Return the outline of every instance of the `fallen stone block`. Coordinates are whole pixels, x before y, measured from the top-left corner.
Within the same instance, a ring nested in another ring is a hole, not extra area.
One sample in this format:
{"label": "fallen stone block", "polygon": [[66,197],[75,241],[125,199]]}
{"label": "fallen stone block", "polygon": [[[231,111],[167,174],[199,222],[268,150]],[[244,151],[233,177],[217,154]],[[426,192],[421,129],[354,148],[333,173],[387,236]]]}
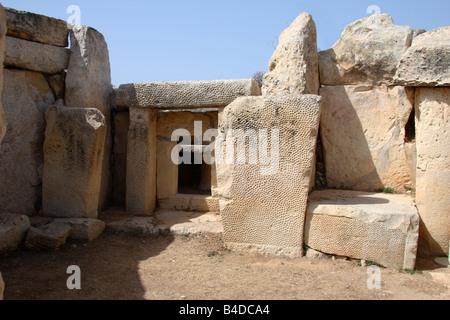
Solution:
{"label": "fallen stone block", "polygon": [[264,77],[262,92],[263,95],[289,95],[312,94],[317,94],[320,86],[318,69],[317,36],[316,25],[309,13],[303,13],[280,35],[279,44],[270,61],[269,66],[269,71]]}
{"label": "fallen stone block", "polygon": [[9,8],[6,8],[7,26],[8,31],[7,34],[9,36],[31,41],[62,47],[68,47],[68,38],[69,30],[65,21],[41,15]]}
{"label": "fallen stone block", "polygon": [[395,25],[391,17],[386,14],[375,14],[365,18],[354,22],[346,27],[337,43],[329,50],[319,52],[319,59],[320,79],[322,85],[351,85],[364,84],[369,85],[388,84],[392,84],[396,71],[397,66],[401,59],[403,54],[411,45],[415,31],[410,26],[399,26]]}
{"label": "fallen stone block", "polygon": [[314,249],[327,254],[343,256],[355,259],[372,261],[389,268],[414,270],[417,252],[419,231],[419,216],[412,197],[404,195],[383,194],[333,190],[317,191],[310,194],[305,227],[305,244]]}
{"label": "fallen stone block", "polygon": [[414,39],[410,48],[404,53],[398,66],[395,78],[395,83],[399,85],[421,87],[450,86],[450,26],[440,28],[421,34]]}
{"label": "fallen stone block", "polygon": [[31,227],[29,218],[27,216],[21,215],[2,213],[0,216],[0,254],[16,250],[24,240],[27,233]]}
{"label": "fallen stone block", "polygon": [[69,240],[84,242],[91,242],[98,238],[102,234],[105,229],[105,222],[95,219],[78,219],[72,218],[74,219],[58,219],[57,221],[61,223],[65,223],[69,225],[71,230]]}
{"label": "fallen stone block", "polygon": [[59,249],[62,245],[66,244],[66,241],[69,236],[71,232],[71,228],[67,223],[54,222],[39,228],[32,227],[28,233],[25,244],[28,249],[33,250],[55,250]]}
{"label": "fallen stone block", "polygon": [[225,106],[229,104],[239,97],[246,96],[257,96],[261,95],[260,87],[254,79],[245,79],[243,80],[230,80],[196,81],[164,82],[158,82],[127,84],[122,85],[115,91],[116,103],[119,108],[129,108],[133,107],[150,108],[174,108],[195,108]]}
{"label": "fallen stone block", "polygon": [[[303,240],[304,220],[318,133],[321,97],[313,95],[299,96],[268,96],[239,98],[219,113],[219,131],[227,133],[221,148],[216,146],[219,153],[224,155],[223,160],[217,164],[218,184],[217,193],[219,193],[221,214],[224,228],[224,239],[226,247],[233,250],[298,257],[303,255]],[[241,143],[246,132],[245,149],[236,149]],[[252,135],[258,138],[257,143],[249,141]],[[271,160],[264,157],[270,154]]]}
{"label": "fallen stone block", "polygon": [[62,106],[53,106],[48,108],[46,113],[47,125],[44,146],[44,163],[42,192],[43,214],[46,216],[64,218],[97,218],[99,201],[104,143],[106,135],[105,117],[98,109],[88,109],[70,108]]}
{"label": "fallen stone block", "polygon": [[47,45],[11,37],[6,37],[6,47],[4,63],[5,65],[48,74],[55,74],[64,71],[69,66],[70,51],[66,48]]}

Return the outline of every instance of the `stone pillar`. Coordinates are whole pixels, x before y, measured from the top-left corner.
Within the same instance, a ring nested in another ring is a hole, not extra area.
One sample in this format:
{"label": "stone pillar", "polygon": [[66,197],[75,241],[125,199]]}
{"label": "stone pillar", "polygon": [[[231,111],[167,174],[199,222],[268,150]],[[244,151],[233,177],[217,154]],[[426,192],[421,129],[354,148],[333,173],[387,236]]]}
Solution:
{"label": "stone pillar", "polygon": [[106,131],[105,119],[101,112],[96,109],[69,108],[62,106],[48,107],[46,113],[47,127],[45,132],[44,153],[43,188],[43,212],[44,216],[71,218],[97,218],[100,192],[102,160]]}
{"label": "stone pillar", "polygon": [[422,222],[420,234],[420,249],[436,254],[443,254],[449,252],[450,226],[450,194],[448,188],[450,184],[450,88],[416,88],[416,117],[417,171],[416,202]]}
{"label": "stone pillar", "polygon": [[127,190],[127,211],[132,214],[137,215],[152,215],[156,207],[156,157],[157,143],[156,139],[157,121],[157,112],[151,109],[137,108],[130,108],[130,125],[128,139],[127,166],[127,176],[126,180]]}

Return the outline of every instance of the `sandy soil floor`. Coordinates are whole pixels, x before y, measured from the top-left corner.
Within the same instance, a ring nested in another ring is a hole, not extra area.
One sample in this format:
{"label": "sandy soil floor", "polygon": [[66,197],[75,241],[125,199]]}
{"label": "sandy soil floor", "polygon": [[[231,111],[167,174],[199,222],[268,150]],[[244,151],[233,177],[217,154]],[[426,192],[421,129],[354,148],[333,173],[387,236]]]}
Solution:
{"label": "sandy soil floor", "polygon": [[[91,300],[142,300],[204,300],[318,300],[341,299],[358,300],[379,299],[450,299],[450,269],[440,268],[430,260],[419,258],[418,268],[424,271],[412,274],[402,271],[381,269],[381,289],[369,290],[367,284],[369,277],[367,269],[360,266],[357,261],[335,260],[330,258],[318,259],[303,258],[299,259],[273,258],[229,252],[223,247],[221,235],[208,235],[141,237],[132,237],[108,233],[104,233],[100,238],[87,245],[68,245],[60,250],[52,252],[41,252],[19,251],[0,257],[0,269],[6,283],[5,300],[68,300],[72,299]],[[67,267],[77,265],[81,270],[81,290],[68,290],[66,283],[68,278]]]}

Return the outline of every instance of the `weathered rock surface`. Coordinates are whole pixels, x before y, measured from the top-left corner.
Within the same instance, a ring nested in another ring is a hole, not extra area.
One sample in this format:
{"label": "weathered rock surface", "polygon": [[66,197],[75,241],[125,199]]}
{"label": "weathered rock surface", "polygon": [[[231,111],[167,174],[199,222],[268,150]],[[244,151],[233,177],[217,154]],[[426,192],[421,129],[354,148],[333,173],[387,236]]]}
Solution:
{"label": "weathered rock surface", "polygon": [[156,159],[157,141],[156,137],[157,127],[157,112],[150,109],[130,108],[130,126],[128,136],[127,169],[126,185],[127,199],[126,207],[128,212],[135,215],[151,215],[154,211],[156,207]]}
{"label": "weathered rock surface", "polygon": [[0,300],[3,300],[4,294],[5,284],[2,277],[1,272],[0,275]]}
{"label": "weathered rock surface", "polygon": [[107,131],[103,149],[101,172],[101,188],[99,204],[99,211],[105,207],[110,191],[111,182],[110,167],[110,155],[112,151],[112,138],[110,125],[111,117],[111,98],[112,90],[110,64],[108,47],[102,34],[92,28],[85,26],[74,26],[70,33],[71,45],[70,51],[71,53],[69,66],[66,77],[66,90],[65,95],[66,105],[73,108],[94,108],[100,110],[104,116]]}
{"label": "weathered rock surface", "polygon": [[45,110],[48,105],[54,104],[54,96],[43,75],[37,72],[5,69],[3,73],[4,78],[2,102],[8,123],[7,130],[0,151],[0,208],[5,211],[18,214],[33,215],[35,211],[40,209],[41,187],[41,178],[43,162],[43,147],[45,127]]}
{"label": "weathered rock surface", "polygon": [[318,68],[317,39],[316,25],[309,13],[303,13],[280,35],[279,44],[269,63],[269,71],[264,77],[262,92],[263,95],[288,95],[311,94],[317,94],[320,86]]}
{"label": "weathered rock surface", "polygon": [[130,217],[128,218],[119,220],[106,223],[106,231],[111,233],[131,235],[134,236],[146,236],[158,234],[162,233],[162,231],[157,225],[153,217]]}
{"label": "weathered rock surface", "polygon": [[382,265],[389,268],[414,270],[416,258],[419,233],[419,216],[412,197],[401,195],[382,194],[334,190],[316,191],[310,195],[305,228],[305,242],[309,247],[324,253],[377,262]]}
{"label": "weathered rock surface", "polygon": [[196,81],[164,82],[159,82],[128,84],[121,85],[116,91],[116,103],[119,108],[129,108],[133,107],[152,108],[191,108],[210,107],[225,106],[229,104],[239,97],[246,96],[257,96],[261,95],[260,87],[254,79],[245,79],[243,80],[230,80]]}
{"label": "weathered rock surface", "polygon": [[46,114],[47,126],[45,134],[44,153],[43,188],[43,212],[45,216],[72,218],[97,218],[101,179],[102,157],[106,132],[105,117],[96,109],[90,109],[70,108],[62,106],[53,106],[48,108]]}
{"label": "weathered rock surface", "polygon": [[404,53],[398,66],[395,78],[395,84],[409,86],[425,86],[429,87],[440,86],[450,86],[450,26],[440,28],[421,34],[414,39],[410,48]]}
{"label": "weathered rock surface", "polygon": [[71,219],[58,219],[57,221],[60,223],[65,223],[69,225],[71,230],[69,240],[79,241],[84,242],[90,242],[96,239],[102,234],[105,229],[105,222],[95,219],[77,219],[73,218]]}
{"label": "weathered rock surface", "polygon": [[388,187],[393,188],[397,191],[405,191],[404,186],[412,186],[412,179],[415,168],[408,159],[405,143],[405,128],[413,108],[413,91],[402,87],[329,86],[321,88],[320,93],[323,98],[321,121],[321,132],[324,149],[328,187],[350,189],[364,191],[375,191]]}
{"label": "weathered rock surface", "polygon": [[71,233],[71,229],[69,225],[65,223],[54,222],[39,228],[32,227],[28,233],[25,244],[28,249],[35,250],[54,250],[59,249],[62,245],[66,244],[66,241],[70,234]]}
{"label": "weathered rock surface", "polygon": [[30,221],[28,217],[23,215],[10,214],[4,213],[0,213],[0,254],[16,250],[22,242],[27,234],[30,228]]}
{"label": "weathered rock surface", "polygon": [[[217,165],[218,183],[217,191],[220,196],[220,206],[224,229],[224,243],[229,249],[251,251],[267,254],[284,255],[297,257],[302,255],[304,222],[319,125],[321,97],[313,95],[292,96],[271,96],[239,98],[219,113],[219,131],[228,133],[221,151],[229,159],[234,160],[234,164],[229,160]],[[263,135],[259,140],[260,152],[252,142],[245,143],[247,151],[241,150],[236,155],[247,156],[245,164],[240,164],[240,158],[232,158],[236,154],[228,147],[233,146],[237,131],[255,130]],[[267,130],[267,140],[260,129]],[[272,159],[263,159],[270,154]],[[257,161],[250,160],[256,156]]]}
{"label": "weathered rock surface", "polygon": [[69,62],[70,52],[67,48],[53,46],[6,36],[6,48],[4,64],[7,66],[11,66],[33,71],[35,71],[50,74],[55,74],[63,71],[68,68]]}
{"label": "weathered rock surface", "polygon": [[196,195],[179,194],[165,199],[159,200],[159,209],[174,210],[182,211],[199,212],[219,212],[220,210],[219,200],[220,199],[205,195]]}
{"label": "weathered rock surface", "polygon": [[6,8],[7,24],[8,31],[7,34],[9,36],[31,41],[57,46],[64,47],[68,47],[68,37],[69,31],[67,27],[67,23],[65,21],[41,15],[9,8]]}
{"label": "weathered rock surface", "polygon": [[322,85],[350,85],[365,84],[369,85],[386,84],[391,84],[395,75],[397,67],[403,54],[411,45],[414,35],[414,31],[411,27],[395,25],[391,17],[386,14],[375,14],[357,21],[347,26],[343,32],[341,37],[331,49],[325,51],[319,52],[319,59],[320,79]]}
{"label": "weathered rock surface", "polygon": [[416,88],[416,116],[417,172],[416,201],[422,222],[420,247],[425,251],[436,254],[445,254],[449,253],[450,229],[450,196],[448,189],[450,182],[450,88]]}

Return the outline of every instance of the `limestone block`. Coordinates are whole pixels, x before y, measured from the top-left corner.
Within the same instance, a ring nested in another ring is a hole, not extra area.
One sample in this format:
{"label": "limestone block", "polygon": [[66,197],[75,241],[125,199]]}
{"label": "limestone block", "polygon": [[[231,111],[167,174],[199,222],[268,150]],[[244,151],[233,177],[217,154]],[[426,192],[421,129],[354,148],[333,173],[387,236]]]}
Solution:
{"label": "limestone block", "polygon": [[383,194],[335,190],[326,190],[324,191],[316,191],[310,194],[305,227],[305,243],[310,247],[323,253],[342,256],[376,262],[388,268],[405,269],[414,270],[416,258],[419,232],[419,216],[413,198],[405,195]]}
{"label": "limestone block", "polygon": [[91,242],[98,238],[102,234],[105,229],[105,222],[95,219],[77,219],[73,218],[71,219],[58,219],[58,222],[69,224],[71,231],[68,239],[71,240],[85,242]]}
{"label": "limestone block", "polygon": [[156,207],[156,157],[157,143],[156,139],[157,123],[157,112],[150,109],[130,108],[130,125],[128,137],[127,168],[126,186],[127,198],[127,212],[136,215],[152,215]]}
{"label": "limestone block", "polygon": [[8,31],[7,35],[9,36],[46,44],[63,47],[68,47],[68,37],[69,31],[67,27],[67,23],[65,21],[41,15],[9,8],[6,8],[7,24]]}
{"label": "limestone block", "polygon": [[6,22],[6,15],[3,7],[0,3],[0,148],[1,144],[3,138],[6,131],[6,120],[1,101],[2,96],[3,78],[3,65],[5,48]]}
{"label": "limestone block", "polygon": [[279,44],[269,63],[269,71],[264,77],[262,91],[263,95],[284,95],[317,94],[320,86],[318,69],[317,36],[316,25],[309,13],[303,13],[280,35]]}
{"label": "limestone block", "polygon": [[27,216],[21,215],[1,213],[0,216],[0,254],[16,250],[22,242],[27,234],[30,228],[30,221]]}
{"label": "limestone block", "polygon": [[54,104],[54,96],[44,76],[38,72],[4,69],[3,75],[4,79],[2,99],[3,106],[8,122],[7,131],[0,150],[0,208],[5,211],[17,214],[31,215],[40,209],[41,197],[41,180],[43,161],[43,147],[45,127],[45,111],[48,105]]}
{"label": "limestone block", "polygon": [[162,233],[162,231],[157,225],[153,217],[130,217],[130,218],[109,222],[106,225],[106,231],[110,233],[130,235],[133,236],[145,236],[156,235]]}
{"label": "limestone block", "polygon": [[202,81],[159,82],[125,84],[120,86],[116,92],[116,103],[119,108],[129,108],[133,107],[152,108],[195,108],[225,106],[229,104],[239,97],[244,96],[259,96],[261,93],[260,88],[256,81],[252,79],[245,79],[241,80],[224,80]]}
{"label": "limestone block", "polygon": [[[304,221],[319,124],[321,97],[313,95],[301,96],[269,96],[240,98],[225,108],[219,115],[219,131],[228,133],[222,145],[222,152],[228,160],[217,164],[218,184],[217,192],[220,196],[220,206],[224,230],[225,245],[230,249],[297,257],[302,255]],[[255,130],[259,143],[246,141],[246,150],[232,147],[235,141],[234,137],[239,136],[238,130],[251,135],[251,130]],[[270,161],[264,158],[270,154]],[[239,159],[245,155],[246,161]],[[220,150],[219,143],[215,147]],[[263,135],[265,129],[267,138]]]}
{"label": "limestone block", "polygon": [[70,53],[71,51],[69,66],[66,77],[66,88],[65,97],[67,106],[75,108],[94,108],[100,110],[106,119],[107,134],[103,150],[101,171],[102,175],[101,189],[99,205],[99,210],[103,209],[106,205],[112,183],[110,171],[110,155],[112,152],[112,137],[110,125],[111,117],[111,98],[112,90],[109,51],[103,35],[96,30],[86,26],[74,26],[71,30],[70,34],[71,44]]}
{"label": "limestone block", "polygon": [[53,106],[48,108],[46,114],[47,126],[45,134],[44,153],[43,188],[43,212],[45,216],[69,218],[97,218],[97,212],[100,190],[102,158],[106,131],[105,118],[99,110],[92,109],[69,108],[62,106]]}
{"label": "limestone block", "polygon": [[62,245],[66,244],[66,241],[70,234],[71,230],[70,226],[68,224],[57,222],[53,222],[49,224],[39,228],[32,227],[28,233],[25,244],[26,247],[31,250],[54,250],[59,249]]}
{"label": "limestone block", "polygon": [[407,155],[407,146],[405,146],[405,128],[413,108],[413,91],[402,87],[331,86],[321,88],[320,93],[323,98],[321,121],[321,131],[324,149],[327,178],[329,187],[349,189],[361,191],[375,191],[388,187],[400,192],[405,192],[404,186],[412,186],[412,174],[415,170]]}
{"label": "limestone block", "polygon": [[369,85],[386,84],[391,84],[396,71],[397,66],[403,54],[411,45],[414,35],[414,31],[411,27],[395,25],[391,17],[386,14],[375,14],[350,24],[346,27],[337,43],[330,49],[325,51],[319,52],[319,64],[321,85],[350,85],[365,84]]}
{"label": "limestone block", "polygon": [[160,209],[167,210],[187,211],[196,212],[219,212],[220,208],[219,199],[211,196],[205,195],[196,195],[180,194],[176,195],[166,199],[159,200]]}
{"label": "limestone block", "polygon": [[49,74],[55,74],[66,70],[69,64],[70,51],[66,48],[47,45],[11,37],[6,37],[6,47],[4,64],[7,66],[11,66],[33,71]]}
{"label": "limestone block", "polygon": [[449,250],[450,232],[450,195],[448,189],[450,182],[450,88],[416,88],[416,116],[417,172],[416,202],[422,222],[420,247],[425,251],[436,254],[447,254]]}
{"label": "limestone block", "polygon": [[421,34],[414,39],[410,48],[404,53],[398,66],[395,78],[395,82],[400,85],[411,86],[450,86],[450,26],[440,28]]}

